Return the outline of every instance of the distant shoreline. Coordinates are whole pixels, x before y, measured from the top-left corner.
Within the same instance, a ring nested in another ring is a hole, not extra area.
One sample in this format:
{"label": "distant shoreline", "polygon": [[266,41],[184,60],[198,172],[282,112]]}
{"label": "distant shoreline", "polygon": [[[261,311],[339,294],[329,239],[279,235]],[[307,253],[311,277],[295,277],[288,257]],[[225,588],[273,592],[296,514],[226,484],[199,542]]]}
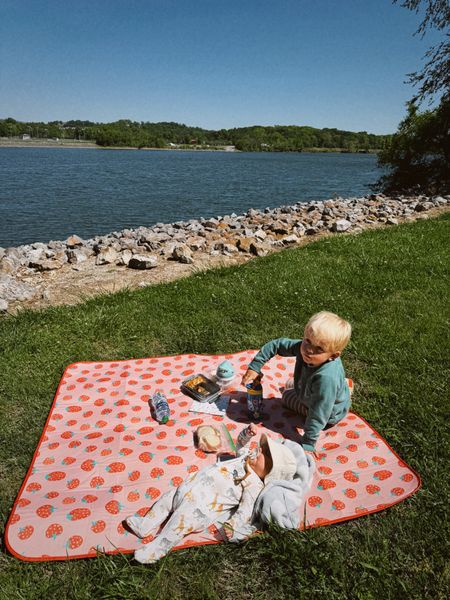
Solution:
{"label": "distant shoreline", "polygon": [[[167,147],[163,148],[151,147],[144,147],[140,148],[129,146],[102,146],[98,145],[94,142],[83,141],[29,140],[10,140],[6,138],[0,138],[0,148],[78,148],[87,149],[110,150],[159,151],[174,151],[183,152],[187,151],[202,152],[213,152],[240,153],[240,150],[231,150],[220,147],[216,148],[201,148],[197,147],[187,148],[179,148]],[[305,148],[295,152],[302,153],[330,153],[353,154],[376,154],[380,150],[373,149],[366,151],[360,151],[351,152],[343,148]],[[291,153],[294,151],[275,151],[278,153]]]}

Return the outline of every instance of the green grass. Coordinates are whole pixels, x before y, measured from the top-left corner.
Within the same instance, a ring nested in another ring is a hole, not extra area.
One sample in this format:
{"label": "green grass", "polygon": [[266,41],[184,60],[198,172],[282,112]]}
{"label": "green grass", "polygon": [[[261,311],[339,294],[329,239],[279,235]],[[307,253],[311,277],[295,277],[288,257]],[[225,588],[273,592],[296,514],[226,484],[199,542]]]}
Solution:
{"label": "green grass", "polygon": [[448,598],[449,590],[447,498],[448,494],[448,401],[445,394],[448,375],[448,214],[442,218],[349,236],[327,238],[298,249],[288,250],[237,267],[206,272],[172,283],[98,298],[81,305],[24,313],[0,321],[0,499],[2,531],[42,431],[59,379],[68,363],[85,360],[108,360],[177,353],[223,353],[258,347],[275,336],[299,337],[309,316],[322,308],[333,311],[350,320],[354,328],[352,340],[343,357],[348,375],[355,380],[354,409],[371,423],[406,462],[422,475],[423,489],[404,502],[385,511],[337,525],[302,532],[272,531],[239,546],[209,546],[174,552],[154,566],[139,566],[130,556],[101,556],[95,559],[42,563],[24,563],[4,552],[0,555],[0,600],[69,598],[78,599],[254,599],[313,598],[341,599]]}

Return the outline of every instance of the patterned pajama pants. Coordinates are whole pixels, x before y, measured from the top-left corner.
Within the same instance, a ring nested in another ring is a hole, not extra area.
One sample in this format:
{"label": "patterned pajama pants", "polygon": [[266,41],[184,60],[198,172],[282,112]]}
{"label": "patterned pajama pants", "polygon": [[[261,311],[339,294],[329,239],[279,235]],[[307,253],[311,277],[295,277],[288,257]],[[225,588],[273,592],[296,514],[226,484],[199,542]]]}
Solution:
{"label": "patterned pajama pants", "polygon": [[162,529],[153,540],[135,552],[134,556],[137,561],[143,563],[151,563],[155,562],[165,555],[188,534],[205,530],[209,526],[213,524],[220,526],[229,519],[235,508],[226,509],[219,512],[213,502],[204,502],[205,498],[211,499],[211,492],[201,481],[196,482],[186,481],[177,488],[166,493],[155,503],[145,517],[131,517],[127,519],[127,523],[139,537],[145,537],[158,528],[166,521]]}

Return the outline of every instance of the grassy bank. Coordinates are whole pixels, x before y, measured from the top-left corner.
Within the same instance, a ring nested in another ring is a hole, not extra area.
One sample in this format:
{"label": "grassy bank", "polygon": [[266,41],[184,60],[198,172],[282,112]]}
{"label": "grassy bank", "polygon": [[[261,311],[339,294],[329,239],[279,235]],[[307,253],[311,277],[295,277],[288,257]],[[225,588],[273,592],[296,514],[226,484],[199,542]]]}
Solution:
{"label": "grassy bank", "polygon": [[33,564],[21,562],[3,551],[0,557],[0,600],[69,598],[80,599],[245,599],[322,598],[333,599],[448,598],[447,540],[449,532],[445,508],[448,495],[448,405],[445,393],[448,374],[448,214],[442,218],[349,236],[322,239],[299,249],[287,250],[241,266],[202,273],[174,283],[101,297],[78,306],[54,308],[41,312],[26,312],[0,321],[0,418],[0,498],[2,530],[37,443],[62,372],[67,364],[83,360],[107,360],[163,354],[230,352],[257,347],[269,339],[281,335],[299,337],[310,314],[325,308],[348,318],[354,326],[353,339],[343,358],[348,373],[355,380],[354,410],[368,420],[423,480],[423,488],[408,500],[385,511],[338,525],[301,532],[273,531],[239,546],[207,546],[173,553],[155,566],[139,566],[128,556]]}

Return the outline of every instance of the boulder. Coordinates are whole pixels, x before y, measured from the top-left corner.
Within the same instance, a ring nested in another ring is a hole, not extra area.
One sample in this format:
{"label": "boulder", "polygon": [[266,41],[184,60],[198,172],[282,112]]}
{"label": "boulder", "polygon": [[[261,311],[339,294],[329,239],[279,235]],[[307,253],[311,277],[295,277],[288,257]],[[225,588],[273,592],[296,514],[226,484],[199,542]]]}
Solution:
{"label": "boulder", "polygon": [[269,224],[269,229],[275,233],[284,235],[289,233],[291,229],[291,227],[286,223],[279,220]]}
{"label": "boulder", "polygon": [[65,245],[66,243],[67,247],[72,248],[83,245],[83,239],[76,235],[70,235],[65,241]]}
{"label": "boulder", "polygon": [[287,245],[297,243],[299,240],[297,236],[293,234],[290,235],[285,237],[284,236],[281,240],[284,245]]}
{"label": "boulder", "polygon": [[434,208],[434,206],[433,202],[418,202],[414,209],[416,212],[424,212]]}
{"label": "boulder", "polygon": [[40,261],[44,258],[45,258],[45,254],[44,249],[41,248],[37,249],[31,249],[26,252],[26,264],[31,267],[33,268],[31,264],[32,263],[36,263]]}
{"label": "boulder", "polygon": [[157,259],[155,256],[147,255],[140,255],[136,254],[131,257],[127,265],[129,268],[141,270],[146,270],[154,268],[157,266]]}
{"label": "boulder", "polygon": [[305,235],[308,236],[316,235],[318,232],[318,230],[314,227],[307,227],[305,231]]}
{"label": "boulder", "polygon": [[394,217],[391,216],[387,218],[385,222],[386,222],[387,225],[398,225],[398,219],[397,219]]}
{"label": "boulder", "polygon": [[0,273],[13,274],[17,272],[20,266],[20,261],[8,256],[4,256],[0,261]]}
{"label": "boulder", "polygon": [[333,223],[332,228],[331,226],[332,231],[339,233],[344,232],[351,228],[352,224],[351,222],[345,219],[339,219]]}
{"label": "boulder", "polygon": [[209,254],[212,256],[216,256],[220,254],[229,255],[237,252],[238,251],[235,245],[233,244],[222,241],[217,241],[212,243],[210,247]]}
{"label": "boulder", "polygon": [[119,257],[118,252],[114,248],[108,247],[102,247],[99,251],[96,257],[96,262],[95,260],[96,265],[102,265],[115,263]]}
{"label": "boulder", "polygon": [[28,266],[36,270],[41,272],[46,271],[56,270],[62,268],[64,263],[62,260],[54,259],[43,259],[36,261],[30,261]]}
{"label": "boulder", "polygon": [[267,234],[263,229],[259,229],[255,231],[254,236],[256,238],[262,241],[266,240]]}
{"label": "boulder", "polygon": [[131,259],[132,259],[133,255],[132,251],[128,249],[125,249],[125,250],[121,252],[117,260],[117,264],[120,266],[128,266]]}
{"label": "boulder", "polygon": [[193,259],[192,254],[190,250],[186,245],[182,244],[177,244],[173,249],[172,254],[172,258],[177,261],[186,264],[191,264],[194,262]]}
{"label": "boulder", "polygon": [[254,255],[259,257],[267,255],[269,251],[269,247],[266,245],[262,243],[256,241],[252,241],[250,245],[250,253]]}
{"label": "boulder", "polygon": [[31,300],[37,296],[38,290],[26,283],[19,281],[7,274],[2,274],[0,277],[0,299],[7,301],[22,301]]}
{"label": "boulder", "polygon": [[239,251],[249,253],[250,251],[251,245],[254,243],[254,239],[245,237],[243,237],[238,239],[237,244],[236,244]]}
{"label": "boulder", "polygon": [[66,253],[69,264],[78,264],[87,261],[89,254],[90,254],[88,250],[84,248],[76,248],[72,249],[67,249]]}
{"label": "boulder", "polygon": [[189,237],[186,241],[186,245],[193,251],[199,251],[204,249],[207,243],[205,238],[200,236],[196,237],[192,236],[194,237]]}

